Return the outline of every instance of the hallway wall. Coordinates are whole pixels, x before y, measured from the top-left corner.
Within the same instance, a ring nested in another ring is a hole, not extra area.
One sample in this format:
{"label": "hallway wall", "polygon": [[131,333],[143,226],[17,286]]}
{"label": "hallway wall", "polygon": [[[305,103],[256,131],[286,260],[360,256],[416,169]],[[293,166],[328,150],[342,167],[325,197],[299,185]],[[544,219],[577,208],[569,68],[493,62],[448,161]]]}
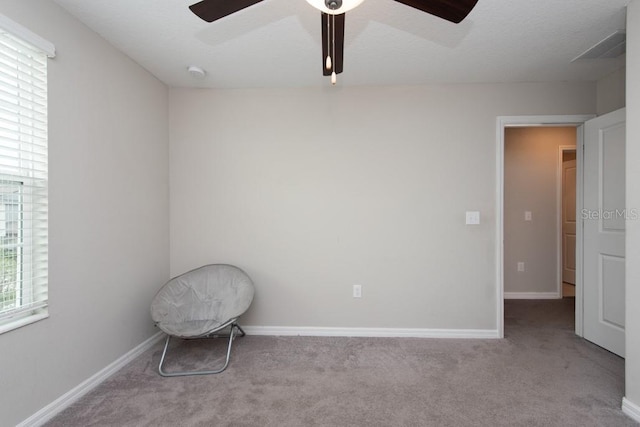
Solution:
{"label": "hallway wall", "polygon": [[[558,296],[558,215],[559,211],[557,185],[558,186],[559,146],[576,146],[576,127],[516,127],[505,129],[504,182],[504,284],[505,298],[546,298]],[[525,271],[519,273],[517,266],[518,262],[524,262]],[[525,211],[531,212],[531,221],[525,220]]]}

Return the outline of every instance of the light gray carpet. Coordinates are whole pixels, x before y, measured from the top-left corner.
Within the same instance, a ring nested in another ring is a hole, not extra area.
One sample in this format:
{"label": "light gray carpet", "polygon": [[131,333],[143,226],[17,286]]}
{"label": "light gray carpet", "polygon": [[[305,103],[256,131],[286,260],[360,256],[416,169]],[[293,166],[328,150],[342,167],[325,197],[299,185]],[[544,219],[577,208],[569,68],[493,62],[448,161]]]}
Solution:
{"label": "light gray carpet", "polygon": [[[573,332],[573,299],[545,301],[507,301],[505,340],[458,340],[424,339],[272,337],[246,336],[235,341],[230,367],[221,375],[201,377],[160,378],[156,370],[162,347],[157,345],[50,422],[48,426],[447,426],[636,426],[620,409],[624,388],[624,360],[575,336]],[[210,364],[209,350],[212,346],[222,353],[223,342],[199,341],[174,346],[183,353],[183,367],[198,367],[200,359]]]}

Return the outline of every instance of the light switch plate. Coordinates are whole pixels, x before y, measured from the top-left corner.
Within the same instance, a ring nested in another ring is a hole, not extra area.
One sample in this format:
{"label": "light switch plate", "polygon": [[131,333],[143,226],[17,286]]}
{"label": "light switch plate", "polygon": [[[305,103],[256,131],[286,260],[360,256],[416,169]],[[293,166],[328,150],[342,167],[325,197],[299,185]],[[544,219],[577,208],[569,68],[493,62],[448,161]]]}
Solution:
{"label": "light switch plate", "polygon": [[480,224],[480,212],[478,211],[467,211],[466,214],[466,224],[469,225],[476,225]]}
{"label": "light switch plate", "polygon": [[532,212],[530,211],[525,211],[525,221],[532,221]]}

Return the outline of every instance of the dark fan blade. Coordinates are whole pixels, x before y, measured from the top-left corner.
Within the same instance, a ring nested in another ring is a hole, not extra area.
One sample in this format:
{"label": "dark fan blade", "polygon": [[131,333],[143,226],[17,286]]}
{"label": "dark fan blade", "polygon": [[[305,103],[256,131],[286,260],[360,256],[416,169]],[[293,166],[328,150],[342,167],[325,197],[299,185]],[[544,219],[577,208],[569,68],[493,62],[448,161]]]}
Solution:
{"label": "dark fan blade", "polygon": [[260,2],[263,0],[204,0],[190,6],[189,7],[192,12],[205,21],[212,22]]}
{"label": "dark fan blade", "polygon": [[395,0],[397,1],[425,12],[455,23],[461,22],[472,10],[475,6],[478,0]]}
{"label": "dark fan blade", "polygon": [[[344,46],[345,14],[331,15],[321,12],[322,38],[322,59],[323,75],[328,76],[335,70],[336,74],[342,73],[343,69]],[[326,69],[326,59],[329,54],[332,60],[332,69]]]}

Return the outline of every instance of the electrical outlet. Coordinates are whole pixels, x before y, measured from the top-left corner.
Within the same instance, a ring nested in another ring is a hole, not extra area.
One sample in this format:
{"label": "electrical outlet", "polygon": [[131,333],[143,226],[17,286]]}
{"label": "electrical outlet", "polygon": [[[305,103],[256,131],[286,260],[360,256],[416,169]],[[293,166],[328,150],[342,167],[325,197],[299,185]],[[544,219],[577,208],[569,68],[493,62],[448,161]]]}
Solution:
{"label": "electrical outlet", "polygon": [[362,286],[360,285],[353,285],[353,297],[356,298],[361,298],[362,296]]}
{"label": "electrical outlet", "polygon": [[532,212],[530,211],[525,211],[525,221],[532,221]]}
{"label": "electrical outlet", "polygon": [[518,262],[517,265],[517,271],[520,272],[524,272],[525,270],[525,263],[523,262]]}
{"label": "electrical outlet", "polygon": [[466,225],[476,225],[480,224],[480,212],[478,211],[467,211],[466,214]]}

